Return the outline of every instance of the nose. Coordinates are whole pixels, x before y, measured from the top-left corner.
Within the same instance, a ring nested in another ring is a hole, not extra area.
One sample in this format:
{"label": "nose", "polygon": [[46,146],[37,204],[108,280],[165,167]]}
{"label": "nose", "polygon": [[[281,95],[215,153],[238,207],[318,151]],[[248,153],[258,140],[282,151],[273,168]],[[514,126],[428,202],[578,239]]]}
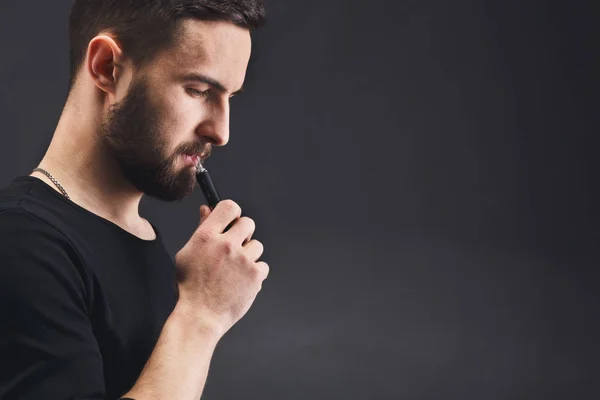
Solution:
{"label": "nose", "polygon": [[223,146],[227,144],[229,140],[229,122],[230,114],[228,100],[218,105],[211,107],[210,114],[200,125],[198,128],[198,134],[202,136],[204,140],[208,141],[215,146]]}

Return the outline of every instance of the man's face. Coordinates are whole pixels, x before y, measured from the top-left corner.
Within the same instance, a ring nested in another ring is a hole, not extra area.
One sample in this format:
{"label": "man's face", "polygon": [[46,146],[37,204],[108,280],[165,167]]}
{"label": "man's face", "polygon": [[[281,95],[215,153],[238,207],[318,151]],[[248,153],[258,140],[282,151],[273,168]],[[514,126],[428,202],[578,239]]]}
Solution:
{"label": "man's face", "polygon": [[192,161],[186,154],[202,155],[202,161],[210,155],[211,145],[222,146],[229,141],[229,99],[242,87],[251,51],[250,32],[230,23],[187,20],[182,23],[182,35],[171,47],[161,52],[142,70],[136,71],[125,96],[110,107],[105,120],[100,127],[100,135],[128,182],[145,194],[166,201],[179,201],[191,194],[195,185],[195,167]]}

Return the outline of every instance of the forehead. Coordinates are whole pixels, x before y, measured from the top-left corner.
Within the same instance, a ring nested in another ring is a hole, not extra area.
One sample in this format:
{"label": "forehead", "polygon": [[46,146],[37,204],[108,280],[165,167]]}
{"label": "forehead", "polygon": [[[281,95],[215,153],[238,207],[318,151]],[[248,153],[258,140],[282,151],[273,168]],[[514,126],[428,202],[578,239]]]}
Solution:
{"label": "forehead", "polygon": [[175,39],[175,43],[159,55],[157,64],[174,72],[189,72],[193,71],[206,73],[230,85],[237,85],[234,89],[241,85],[249,61],[251,50],[251,41],[250,32],[229,22],[217,21],[184,20],[181,24],[179,34]]}

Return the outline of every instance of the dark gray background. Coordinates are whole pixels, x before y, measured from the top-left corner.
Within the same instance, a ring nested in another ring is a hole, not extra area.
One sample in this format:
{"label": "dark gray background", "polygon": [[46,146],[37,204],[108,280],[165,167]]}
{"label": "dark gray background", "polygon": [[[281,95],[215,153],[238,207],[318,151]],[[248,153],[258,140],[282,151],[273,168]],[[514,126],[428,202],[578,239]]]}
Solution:
{"label": "dark gray background", "polygon": [[[248,92],[233,101],[231,139],[227,147],[215,150],[208,166],[222,195],[236,200],[257,223],[256,237],[265,244],[264,258],[272,270],[250,312],[222,339],[213,359],[204,399],[592,399],[600,395],[599,223],[598,158],[599,19],[594,1],[491,1],[275,0],[268,2],[270,23],[254,35],[254,51],[246,80]],[[43,156],[64,103],[68,81],[67,28],[69,1],[0,1],[0,119],[2,126],[0,182],[5,186],[16,176],[29,174]],[[144,198],[142,213],[162,229],[171,255],[182,246],[199,222],[200,190],[182,203],[167,204]]]}

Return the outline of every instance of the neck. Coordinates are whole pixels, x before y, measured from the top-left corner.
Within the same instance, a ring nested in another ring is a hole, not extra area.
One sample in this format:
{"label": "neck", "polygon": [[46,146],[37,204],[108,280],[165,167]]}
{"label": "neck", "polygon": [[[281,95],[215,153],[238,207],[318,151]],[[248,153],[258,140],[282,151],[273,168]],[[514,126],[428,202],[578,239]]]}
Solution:
{"label": "neck", "polygon": [[[114,160],[98,136],[96,128],[101,110],[101,105],[68,101],[65,107],[46,153],[38,166],[53,175],[64,188],[72,201],[84,208],[127,229],[141,231],[149,224],[139,216],[139,205],[143,194],[125,180]],[[60,191],[47,177],[39,172],[33,172],[32,175],[48,182],[55,190]]]}

